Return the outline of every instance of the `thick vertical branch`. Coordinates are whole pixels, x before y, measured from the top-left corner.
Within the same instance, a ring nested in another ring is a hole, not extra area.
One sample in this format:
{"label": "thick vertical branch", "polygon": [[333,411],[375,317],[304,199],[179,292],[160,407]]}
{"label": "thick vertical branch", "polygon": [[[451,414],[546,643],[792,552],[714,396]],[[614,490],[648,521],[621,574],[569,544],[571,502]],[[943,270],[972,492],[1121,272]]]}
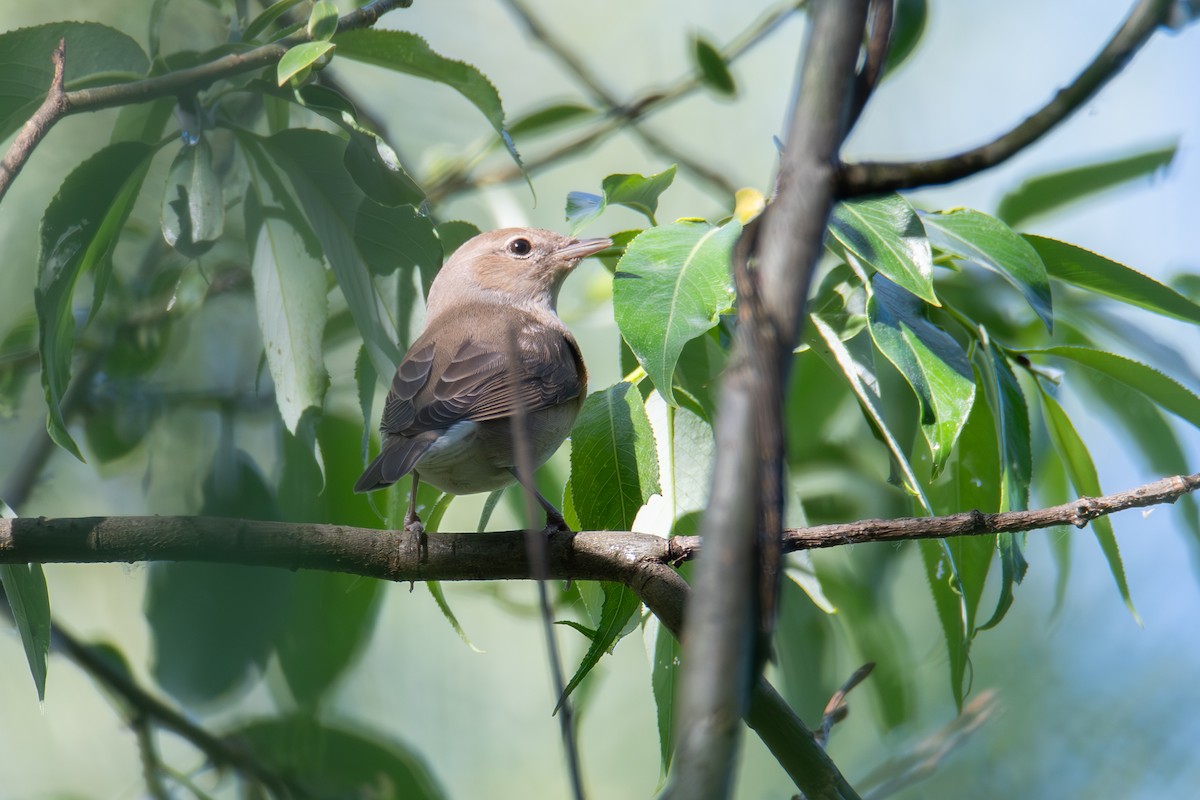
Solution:
{"label": "thick vertical branch", "polygon": [[739,720],[749,711],[751,691],[757,680],[755,658],[761,621],[771,614],[773,575],[763,575],[760,566],[773,564],[782,534],[781,392],[794,342],[798,335],[812,270],[820,253],[825,226],[834,198],[837,155],[847,127],[853,94],[855,67],[866,23],[867,0],[825,0],[815,5],[779,180],[779,192],[757,227],[757,267],[739,277],[739,285],[751,287],[749,312],[741,323],[722,395],[712,499],[702,527],[704,551],[696,566],[695,588],[685,622],[679,706],[681,721],[672,781],[665,793],[672,798],[721,798],[729,796],[740,734]]}

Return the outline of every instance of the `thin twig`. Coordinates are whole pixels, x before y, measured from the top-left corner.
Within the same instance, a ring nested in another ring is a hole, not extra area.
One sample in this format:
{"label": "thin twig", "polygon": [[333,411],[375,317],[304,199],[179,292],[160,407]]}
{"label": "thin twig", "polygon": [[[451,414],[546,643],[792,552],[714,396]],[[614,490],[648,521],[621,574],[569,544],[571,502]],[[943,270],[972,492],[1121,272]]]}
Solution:
{"label": "thin twig", "polygon": [[57,121],[66,113],[67,105],[64,83],[66,48],[65,38],[61,38],[51,55],[54,70],[50,88],[42,103],[20,130],[0,163],[0,200],[5,195],[12,182],[20,172],[33,151]]}
{"label": "thin twig", "polygon": [[990,142],[952,156],[924,161],[848,163],[841,166],[840,193],[844,198],[953,182],[999,165],[1032,144],[1063,121],[1098,92],[1112,77],[1118,73],[1160,25],[1164,24],[1172,6],[1172,0],[1140,0],[1122,25],[1096,57],[1071,84],[1058,91],[1048,103],[1010,130]]}
{"label": "thin twig", "polygon": [[[200,65],[137,81],[63,92],[60,75],[57,99],[50,101],[55,92],[53,85],[47,99],[11,145],[3,160],[3,167],[0,171],[0,200],[4,197],[13,180],[50,126],[67,115],[144,102],[160,97],[199,91],[219,80],[271,65],[279,61],[291,46],[311,40],[307,30],[302,30],[280,41],[262,45],[242,53],[229,54]],[[338,19],[338,32],[371,26],[384,14],[393,9],[410,7],[414,0],[374,0]],[[50,109],[34,129],[27,131],[49,103]],[[27,137],[33,137],[32,142],[22,142]]]}
{"label": "thin twig", "polygon": [[834,693],[824,709],[821,726],[814,734],[816,741],[820,746],[825,747],[834,726],[846,718],[849,713],[849,707],[845,702],[847,694],[869,676],[875,666],[875,662],[868,662],[856,670],[838,690]]}
{"label": "thin twig", "polygon": [[[689,73],[663,89],[650,90],[602,119],[591,129],[546,153],[525,161],[525,171],[531,175],[542,171],[570,157],[580,155],[629,123],[638,121],[688,96],[703,86],[703,82],[693,73]],[[427,197],[435,204],[468,189],[523,180],[525,175],[514,165],[507,165],[475,177],[468,175],[473,162],[464,162],[451,167],[434,183],[427,187]],[[795,2],[765,14],[734,38],[721,54],[727,64],[732,63],[764,40],[805,2]]]}
{"label": "thin twig", "polygon": [[853,99],[851,104],[848,128],[852,129],[859,118],[882,75],[890,44],[893,20],[893,0],[872,0],[870,5],[868,27],[869,34],[865,54],[864,64],[856,76]]}
{"label": "thin twig", "polygon": [[142,763],[143,776],[148,794],[155,800],[169,800],[170,795],[163,781],[162,768],[154,738],[153,731],[149,718],[144,714],[134,714],[129,722],[136,736]]}

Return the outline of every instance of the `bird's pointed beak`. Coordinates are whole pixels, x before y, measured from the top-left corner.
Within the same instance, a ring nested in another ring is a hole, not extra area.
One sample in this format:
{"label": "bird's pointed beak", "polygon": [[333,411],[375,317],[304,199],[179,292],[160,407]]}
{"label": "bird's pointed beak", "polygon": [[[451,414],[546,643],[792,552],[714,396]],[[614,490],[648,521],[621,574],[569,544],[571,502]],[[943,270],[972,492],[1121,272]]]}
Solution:
{"label": "bird's pointed beak", "polygon": [[564,247],[557,251],[557,255],[574,260],[580,260],[586,257],[597,253],[611,246],[613,241],[609,238],[592,238],[572,241]]}

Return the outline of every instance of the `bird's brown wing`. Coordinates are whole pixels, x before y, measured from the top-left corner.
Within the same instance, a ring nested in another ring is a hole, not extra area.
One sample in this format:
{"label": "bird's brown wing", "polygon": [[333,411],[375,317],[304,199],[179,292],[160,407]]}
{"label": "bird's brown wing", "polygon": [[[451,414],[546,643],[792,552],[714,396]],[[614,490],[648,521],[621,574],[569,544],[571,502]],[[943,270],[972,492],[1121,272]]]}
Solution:
{"label": "bird's brown wing", "polygon": [[407,354],[397,368],[383,411],[380,428],[384,434],[405,434],[412,425],[416,416],[414,399],[428,381],[434,361],[435,344],[432,340],[422,345],[419,341]]}

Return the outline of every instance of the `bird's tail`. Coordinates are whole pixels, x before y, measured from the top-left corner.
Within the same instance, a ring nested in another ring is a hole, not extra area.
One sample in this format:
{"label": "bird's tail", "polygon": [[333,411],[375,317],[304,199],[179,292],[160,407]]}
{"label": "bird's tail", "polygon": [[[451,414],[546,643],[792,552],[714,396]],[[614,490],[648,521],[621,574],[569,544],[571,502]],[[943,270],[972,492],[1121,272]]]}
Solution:
{"label": "bird's tail", "polygon": [[389,436],[385,438],[382,451],[358,479],[354,487],[355,493],[363,493],[390,486],[413,469],[419,459],[439,437],[436,431],[429,431],[413,437]]}

